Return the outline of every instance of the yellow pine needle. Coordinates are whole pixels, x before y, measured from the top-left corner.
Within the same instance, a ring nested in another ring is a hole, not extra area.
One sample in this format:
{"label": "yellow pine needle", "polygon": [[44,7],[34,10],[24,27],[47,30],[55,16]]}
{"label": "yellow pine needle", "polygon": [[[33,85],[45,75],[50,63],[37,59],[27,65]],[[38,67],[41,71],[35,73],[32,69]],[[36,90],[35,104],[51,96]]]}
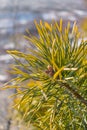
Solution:
{"label": "yellow pine needle", "polygon": [[61,75],[61,73],[64,69],[64,67],[62,67],[54,74],[53,79],[57,79],[59,75],[60,73]]}
{"label": "yellow pine needle", "polygon": [[62,32],[62,26],[63,22],[62,24],[62,19],[60,19],[60,32]]}
{"label": "yellow pine needle", "polygon": [[29,87],[33,87],[36,86],[36,82],[34,80],[30,80],[28,84],[27,82],[27,86]]}
{"label": "yellow pine needle", "polygon": [[70,22],[68,22],[66,30],[67,36],[69,34],[70,28]]}
{"label": "yellow pine needle", "polygon": [[45,21],[45,26],[51,33],[52,31],[52,29],[50,25],[46,22]]}

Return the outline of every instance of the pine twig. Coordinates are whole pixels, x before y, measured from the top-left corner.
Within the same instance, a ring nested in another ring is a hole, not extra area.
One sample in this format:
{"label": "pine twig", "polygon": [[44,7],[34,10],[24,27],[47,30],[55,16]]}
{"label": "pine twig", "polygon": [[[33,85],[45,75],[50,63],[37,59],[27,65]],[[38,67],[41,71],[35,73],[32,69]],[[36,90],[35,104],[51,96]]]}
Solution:
{"label": "pine twig", "polygon": [[63,86],[68,90],[78,99],[85,105],[87,106],[87,100],[86,100],[75,90],[66,83],[62,83],[62,87]]}

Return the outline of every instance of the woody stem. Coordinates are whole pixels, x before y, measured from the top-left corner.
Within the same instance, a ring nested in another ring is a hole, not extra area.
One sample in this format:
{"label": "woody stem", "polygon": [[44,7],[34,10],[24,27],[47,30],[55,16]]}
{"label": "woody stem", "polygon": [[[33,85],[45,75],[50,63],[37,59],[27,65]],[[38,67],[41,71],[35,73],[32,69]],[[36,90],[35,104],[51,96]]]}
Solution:
{"label": "woody stem", "polygon": [[63,86],[68,90],[78,99],[85,105],[87,106],[87,100],[86,100],[75,90],[66,83],[62,83],[61,85]]}

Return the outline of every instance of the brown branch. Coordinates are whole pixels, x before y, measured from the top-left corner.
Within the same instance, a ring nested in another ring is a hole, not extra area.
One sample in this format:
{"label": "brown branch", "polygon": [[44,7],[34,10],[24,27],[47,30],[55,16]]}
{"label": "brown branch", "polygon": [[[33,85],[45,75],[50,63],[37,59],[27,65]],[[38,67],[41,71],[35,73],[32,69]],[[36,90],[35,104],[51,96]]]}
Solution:
{"label": "brown branch", "polygon": [[86,100],[75,90],[66,83],[62,83],[63,86],[67,89],[78,99],[85,105],[87,106],[87,100]]}

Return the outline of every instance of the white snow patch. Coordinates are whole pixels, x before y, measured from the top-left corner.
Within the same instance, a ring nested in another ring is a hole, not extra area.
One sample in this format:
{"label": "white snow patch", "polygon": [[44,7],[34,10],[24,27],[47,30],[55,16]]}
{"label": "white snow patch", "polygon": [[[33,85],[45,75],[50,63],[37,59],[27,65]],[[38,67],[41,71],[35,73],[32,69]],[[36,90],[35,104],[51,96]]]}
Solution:
{"label": "white snow patch", "polygon": [[14,43],[11,43],[4,45],[4,49],[14,49],[15,47]]}
{"label": "white snow patch", "polygon": [[0,55],[0,61],[4,61],[11,60],[14,58],[12,57],[8,54],[4,54],[6,55]]}
{"label": "white snow patch", "polygon": [[82,16],[87,15],[87,13],[85,11],[81,10],[74,10],[73,12],[78,15]]}
{"label": "white snow patch", "polygon": [[48,20],[57,19],[57,17],[55,13],[55,12],[52,11],[48,13],[43,13],[42,16],[44,20]]}
{"label": "white snow patch", "polygon": [[8,77],[4,75],[0,75],[0,81],[3,81],[7,80]]}

